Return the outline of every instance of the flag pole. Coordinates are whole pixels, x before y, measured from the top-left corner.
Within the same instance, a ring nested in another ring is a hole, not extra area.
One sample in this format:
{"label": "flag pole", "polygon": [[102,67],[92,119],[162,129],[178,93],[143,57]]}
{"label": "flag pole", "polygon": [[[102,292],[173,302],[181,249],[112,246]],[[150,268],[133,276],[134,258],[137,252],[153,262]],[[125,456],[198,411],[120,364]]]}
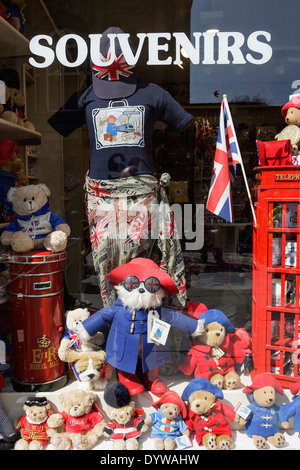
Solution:
{"label": "flag pole", "polygon": [[[244,167],[242,157],[240,151],[239,145],[236,137],[235,135],[236,146],[237,144],[239,155],[240,153],[241,159],[241,163],[240,163],[244,180],[248,197],[254,221],[254,225],[256,228],[257,224],[256,216],[255,212],[248,183]],[[223,94],[223,99],[226,99],[227,102],[227,94]],[[230,109],[228,104],[227,108],[231,115]],[[235,130],[233,126],[233,131],[235,134]],[[230,115],[232,123],[232,117]]]}

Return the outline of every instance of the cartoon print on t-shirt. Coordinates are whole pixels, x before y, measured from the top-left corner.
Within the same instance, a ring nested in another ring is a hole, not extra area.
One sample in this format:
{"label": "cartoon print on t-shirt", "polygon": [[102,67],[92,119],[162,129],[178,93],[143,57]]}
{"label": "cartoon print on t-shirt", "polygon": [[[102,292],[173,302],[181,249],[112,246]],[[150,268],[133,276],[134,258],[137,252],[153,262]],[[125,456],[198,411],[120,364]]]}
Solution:
{"label": "cartoon print on t-shirt", "polygon": [[134,146],[144,147],[144,125],[145,107],[141,105],[139,106],[128,106],[127,100],[122,100],[120,101],[110,101],[108,108],[94,108],[92,111],[93,122],[95,134],[96,145],[96,149],[100,149],[105,147]]}

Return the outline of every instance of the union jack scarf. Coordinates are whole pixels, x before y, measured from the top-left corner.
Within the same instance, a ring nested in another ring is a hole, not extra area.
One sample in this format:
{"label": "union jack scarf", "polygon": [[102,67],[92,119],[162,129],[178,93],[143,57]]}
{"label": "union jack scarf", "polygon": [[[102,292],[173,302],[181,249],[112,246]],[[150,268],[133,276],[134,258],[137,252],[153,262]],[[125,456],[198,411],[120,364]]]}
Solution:
{"label": "union jack scarf", "polygon": [[169,176],[165,173],[159,181],[151,175],[130,176],[132,177],[104,181],[91,179],[87,174],[84,188],[86,192],[86,210],[89,228],[94,268],[99,280],[99,286],[104,306],[111,305],[116,299],[116,292],[112,285],[107,281],[106,276],[109,272],[118,266],[127,263],[136,256],[150,258],[159,263],[161,268],[169,273],[178,287],[179,292],[173,300],[178,301],[180,306],[186,306],[186,284],[183,257],[173,212],[172,213],[164,187]]}

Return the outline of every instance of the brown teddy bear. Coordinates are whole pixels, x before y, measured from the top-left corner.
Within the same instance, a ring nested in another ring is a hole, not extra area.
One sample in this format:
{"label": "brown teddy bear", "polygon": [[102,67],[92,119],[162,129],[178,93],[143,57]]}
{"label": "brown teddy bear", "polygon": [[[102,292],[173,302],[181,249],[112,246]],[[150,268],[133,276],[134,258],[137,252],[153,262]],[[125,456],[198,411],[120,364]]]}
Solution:
{"label": "brown teddy bear", "polygon": [[[300,95],[293,95],[290,100],[282,107],[281,112],[284,120],[287,125],[280,133],[275,136],[275,140],[283,140],[290,139],[292,146],[292,155],[296,158],[299,154],[299,148],[298,148],[300,140]],[[298,159],[292,158],[292,164],[300,164],[300,160]]]}
{"label": "brown teddy bear", "polygon": [[48,420],[53,412],[50,409],[50,405],[45,397],[28,397],[23,407],[25,414],[16,421],[16,428],[20,430],[21,439],[16,442],[14,448],[16,450],[42,450],[47,443],[51,440],[47,433],[49,427]]}
{"label": "brown teddy bear", "polygon": [[[97,395],[92,392],[87,392],[80,389],[75,391],[70,391],[59,396],[60,401],[63,407],[63,411],[54,414],[49,418],[48,423],[49,428],[47,432],[51,438],[50,443],[57,450],[69,450],[73,448],[77,448],[81,450],[89,450],[95,447],[103,433],[104,424],[102,423],[104,415],[96,403]],[[64,431],[60,432],[62,427],[64,427]]]}
{"label": "brown teddy bear", "polygon": [[[251,385],[246,387],[242,392],[250,394],[251,405],[246,405],[250,412],[245,419],[240,418],[240,424],[245,424],[245,431],[247,435],[252,438],[254,444],[257,449],[264,449],[268,447],[268,443],[278,448],[285,444],[285,437],[280,431],[280,407],[275,403],[277,393],[283,396],[284,390],[278,380],[269,372],[264,372],[255,376]],[[286,424],[285,420],[282,424],[286,428]]]}
{"label": "brown teddy bear", "polygon": [[184,420],[187,416],[186,406],[176,391],[168,391],[157,401],[151,404],[155,407],[159,407],[157,412],[153,413],[145,420],[145,424],[153,424],[151,435],[154,439],[154,446],[156,450],[174,450],[176,443],[175,439],[183,435],[189,436],[190,433],[187,425]]}
{"label": "brown teddy bear", "polygon": [[16,252],[28,252],[34,249],[45,249],[49,251],[56,252],[64,250],[67,244],[67,240],[70,233],[70,227],[64,220],[50,211],[48,200],[50,193],[49,188],[44,184],[38,184],[19,187],[11,187],[7,194],[7,201],[12,203],[12,208],[16,217],[3,232],[1,236],[1,242],[4,247],[10,247]]}
{"label": "brown teddy bear", "polygon": [[139,438],[143,432],[147,431],[148,427],[145,423],[143,417],[143,410],[137,409],[135,407],[135,403],[131,400],[131,396],[127,387],[120,382],[108,383],[104,391],[104,399],[106,406],[105,410],[110,420],[106,425],[104,429],[104,436],[108,437],[113,441],[113,450],[137,450],[139,447]]}
{"label": "brown teddy bear", "polygon": [[230,450],[233,446],[232,435],[230,426],[226,418],[232,421],[239,420],[233,408],[218,400],[224,398],[222,390],[218,386],[211,384],[209,380],[205,378],[193,378],[184,390],[181,399],[189,403],[188,415],[186,422],[190,432],[195,431],[195,438],[198,445],[204,445],[206,449],[213,450]]}
{"label": "brown teddy bear", "polygon": [[236,370],[237,365],[241,366],[246,356],[247,352],[251,352],[249,348],[250,344],[250,337],[246,331],[242,329],[236,329],[222,311],[211,309],[199,314],[196,308],[193,312],[188,313],[204,321],[204,330],[203,334],[190,340],[190,348],[184,360],[180,366],[180,370],[188,375],[194,373],[194,377],[204,377],[210,380],[211,383],[221,388],[231,390],[236,389],[240,387],[240,378]]}

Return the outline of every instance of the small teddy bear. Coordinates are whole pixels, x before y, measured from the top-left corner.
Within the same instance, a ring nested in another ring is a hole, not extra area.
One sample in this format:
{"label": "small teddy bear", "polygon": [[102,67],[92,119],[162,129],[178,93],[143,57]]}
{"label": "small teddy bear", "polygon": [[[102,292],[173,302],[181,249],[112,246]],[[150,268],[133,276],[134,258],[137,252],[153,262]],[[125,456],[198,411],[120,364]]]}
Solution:
{"label": "small teddy bear", "polygon": [[176,443],[175,439],[183,435],[189,436],[189,430],[187,425],[184,420],[186,418],[187,414],[186,406],[176,391],[168,391],[157,401],[152,403],[152,406],[159,407],[158,411],[151,413],[149,417],[146,417],[145,424],[153,424],[151,435],[154,439],[154,446],[156,450],[174,450]]}
{"label": "small teddy bear", "polygon": [[[196,308],[194,312],[194,317],[204,320],[204,331],[202,335],[190,339],[190,348],[186,356],[179,369],[187,375],[194,373],[194,377],[204,377],[210,380],[211,383],[221,388],[230,390],[237,389],[240,385],[240,378],[236,371],[236,363],[241,364],[246,355],[247,348],[245,342],[238,334],[238,332],[223,312],[213,309],[207,310],[199,315],[199,313]],[[250,338],[246,331],[243,332],[249,337],[248,346],[250,345]]]}
{"label": "small teddy bear", "polygon": [[[61,394],[59,398],[64,410],[54,414],[49,418],[48,423],[49,428],[47,432],[51,439],[50,442],[55,450],[68,450],[75,448],[82,450],[89,450],[95,447],[103,433],[104,424],[102,422],[104,415],[96,403],[97,397],[96,393],[77,390]],[[64,432],[59,431],[64,425]]]}
{"label": "small teddy bear", "polygon": [[143,432],[147,431],[148,427],[145,423],[143,417],[143,410],[137,409],[135,407],[135,403],[131,400],[131,396],[126,386],[119,382],[108,383],[104,391],[104,396],[103,396],[106,406],[105,410],[110,420],[106,425],[104,429],[104,436],[108,437],[113,443],[113,450],[137,450],[139,447],[139,438]]}
{"label": "small teddy bear", "polygon": [[206,449],[213,450],[230,450],[233,446],[232,435],[230,426],[226,418],[232,421],[238,420],[236,414],[233,408],[226,404],[222,403],[217,399],[224,399],[222,390],[218,386],[211,384],[209,380],[205,378],[194,378],[186,387],[182,394],[182,400],[189,402],[188,416],[185,420],[190,432],[195,431],[195,439],[199,446],[204,445]]}
{"label": "small teddy bear", "polygon": [[282,107],[281,112],[284,120],[287,125],[280,133],[275,136],[275,140],[283,140],[290,139],[292,147],[292,164],[300,164],[299,158],[297,158],[299,154],[300,132],[300,95],[292,95],[291,100]]}
{"label": "small teddy bear", "polygon": [[25,414],[16,421],[16,428],[20,430],[21,439],[16,442],[14,448],[16,450],[42,450],[47,443],[51,440],[47,433],[49,426],[48,421],[53,413],[50,409],[50,405],[45,397],[36,397],[32,396],[27,399],[23,407]]}
{"label": "small teddy bear", "polygon": [[65,314],[66,323],[66,327],[62,338],[60,344],[58,351],[58,355],[60,359],[64,362],[68,362],[68,356],[71,350],[79,351],[84,352],[89,351],[98,350],[104,342],[104,335],[99,331],[94,337],[87,341],[81,341],[78,336],[79,328],[82,322],[90,316],[90,311],[86,308],[78,308],[76,309],[67,311]]}
{"label": "small teddy bear", "polygon": [[44,249],[54,252],[58,252],[65,249],[70,232],[70,227],[64,220],[50,211],[48,200],[50,193],[49,188],[44,184],[38,184],[19,187],[11,187],[7,194],[7,201],[12,203],[12,208],[16,217],[3,232],[1,236],[1,242],[4,247],[10,247],[16,252],[28,252],[34,249]]}
{"label": "small teddy bear", "polygon": [[253,439],[254,444],[257,449],[266,449],[268,442],[275,447],[282,447],[285,443],[285,437],[279,430],[280,420],[279,413],[280,407],[275,403],[276,397],[276,393],[283,395],[284,391],[281,385],[275,377],[269,371],[256,375],[251,385],[244,388],[243,392],[250,394],[251,405],[247,405],[251,412],[246,419],[240,418],[240,424],[245,424],[245,431],[247,435]]}

